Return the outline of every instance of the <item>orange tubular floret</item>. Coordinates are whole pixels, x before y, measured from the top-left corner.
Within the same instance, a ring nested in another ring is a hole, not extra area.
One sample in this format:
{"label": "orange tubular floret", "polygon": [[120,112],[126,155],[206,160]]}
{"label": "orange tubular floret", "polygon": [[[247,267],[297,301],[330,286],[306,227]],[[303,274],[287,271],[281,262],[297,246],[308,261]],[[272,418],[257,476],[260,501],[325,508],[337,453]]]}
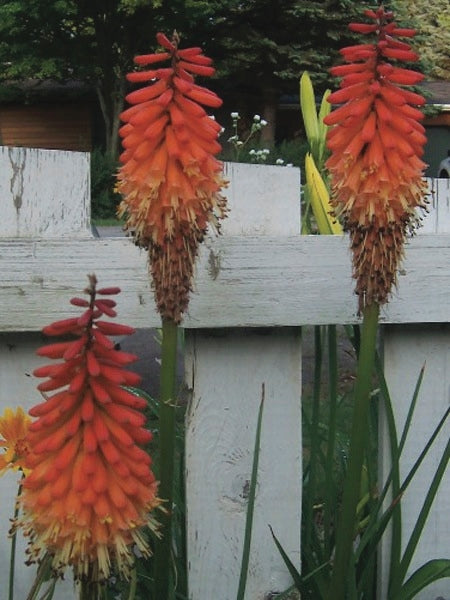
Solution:
{"label": "orange tubular floret", "polygon": [[164,109],[161,105],[156,103],[153,100],[148,106],[142,107],[142,109],[130,117],[129,122],[133,127],[138,127],[145,124],[145,123],[149,123],[158,118],[162,115]]}
{"label": "orange tubular floret", "polygon": [[126,101],[131,104],[137,104],[151,100],[158,97],[161,94],[167,89],[168,84],[166,80],[160,80],[150,86],[145,87],[130,93],[126,97]]}
{"label": "orange tubular floret", "polygon": [[149,81],[153,79],[157,76],[157,70],[150,70],[148,71],[138,71],[130,73],[126,75],[126,79],[130,82],[144,82]]}
{"label": "orange tubular floret", "polygon": [[140,65],[155,64],[153,63],[161,62],[170,58],[170,54],[166,52],[156,53],[145,55],[141,55],[134,57],[135,64]]}

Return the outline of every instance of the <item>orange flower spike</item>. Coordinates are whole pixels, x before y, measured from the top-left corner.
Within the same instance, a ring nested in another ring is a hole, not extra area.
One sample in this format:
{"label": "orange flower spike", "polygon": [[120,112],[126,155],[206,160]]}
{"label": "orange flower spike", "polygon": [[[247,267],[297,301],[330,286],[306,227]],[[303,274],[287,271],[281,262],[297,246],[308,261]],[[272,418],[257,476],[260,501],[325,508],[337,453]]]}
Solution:
{"label": "orange flower spike", "polygon": [[[108,577],[113,563],[126,577],[133,562],[133,546],[136,542],[144,555],[149,555],[149,548],[137,530],[147,526],[156,531],[156,525],[149,512],[160,503],[156,496],[157,484],[150,468],[152,460],[141,447],[151,440],[151,433],[144,429],[145,418],[141,411],[147,404],[122,388],[122,384],[137,383],[137,376],[123,367],[137,359],[134,355],[116,350],[108,335],[127,335],[135,331],[127,326],[105,321],[104,316],[115,318],[115,301],[104,296],[120,293],[116,287],[96,289],[96,278],[92,274],[87,292],[89,300],[74,298],[71,303],[86,309],[80,318],[66,320],[44,330],[58,336],[60,329],[79,337],[72,341],[46,345],[38,351],[39,355],[62,360],[59,364],[41,367],[34,371],[34,376],[50,378],[51,385],[43,386],[56,392],[29,412],[37,419],[29,425],[25,441],[29,449],[27,465],[32,471],[24,480],[21,500],[24,515],[20,522],[30,540],[29,553],[33,560],[40,560],[47,551],[53,556],[53,569],[60,574],[66,566],[73,566],[76,579],[88,576],[102,582]],[[117,481],[126,481],[121,489],[120,515],[117,510]],[[135,458],[145,456],[136,468]]]}
{"label": "orange flower spike", "polygon": [[[218,229],[218,221],[226,215],[225,199],[219,192],[226,184],[222,177],[222,165],[214,156],[222,149],[217,139],[222,127],[208,118],[204,107],[218,108],[222,102],[216,94],[194,83],[194,76],[213,76],[212,59],[203,55],[202,49],[198,47],[178,49],[179,40],[176,33],[171,41],[163,33],[157,33],[157,40],[164,52],[135,57],[135,63],[142,66],[152,65],[146,70],[128,74],[127,79],[132,82],[143,82],[147,85],[126,95],[126,100],[133,105],[122,113],[121,118],[125,124],[120,131],[125,152],[121,156],[122,165],[118,174],[118,189],[123,198],[118,213],[126,219],[126,229],[130,230],[139,246],[148,248],[157,307],[162,316],[178,323],[188,304],[195,257],[209,225]],[[170,60],[170,67],[160,67],[166,60]]]}
{"label": "orange flower spike", "polygon": [[331,73],[342,78],[340,89],[329,96],[329,102],[341,105],[323,120],[330,127],[327,144],[332,154],[326,163],[331,175],[332,203],[335,213],[342,217],[344,227],[350,234],[353,253],[353,275],[357,281],[356,292],[359,297],[359,310],[372,303],[385,304],[396,281],[396,273],[403,254],[403,244],[406,234],[413,231],[419,220],[415,209],[425,208],[424,194],[426,188],[422,172],[425,165],[420,159],[426,139],[420,121],[424,116],[417,107],[425,103],[422,96],[401,86],[414,85],[423,79],[423,75],[415,71],[397,66],[397,61],[415,61],[419,58],[406,42],[395,38],[414,36],[414,30],[397,28],[392,15],[381,6],[376,10],[363,12],[373,23],[353,23],[348,26],[352,31],[377,37],[375,42],[343,48],[341,52],[346,64],[333,67]]}

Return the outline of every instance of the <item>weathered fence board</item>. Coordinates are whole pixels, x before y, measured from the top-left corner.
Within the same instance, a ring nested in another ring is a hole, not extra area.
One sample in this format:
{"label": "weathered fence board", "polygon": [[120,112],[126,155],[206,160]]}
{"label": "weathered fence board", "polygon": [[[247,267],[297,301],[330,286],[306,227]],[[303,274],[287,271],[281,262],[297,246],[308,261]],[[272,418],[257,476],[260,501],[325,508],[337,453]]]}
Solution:
{"label": "weathered fence board", "polygon": [[236,598],[243,547],[246,511],[258,411],[263,383],[265,387],[265,397],[255,513],[246,597],[250,600],[262,600],[289,587],[290,579],[283,562],[273,543],[269,527],[271,525],[294,563],[299,565],[300,553],[301,480],[301,366],[300,333],[298,327],[266,330],[207,330],[187,332],[186,365],[186,378],[192,387],[192,398],[186,425],[186,492],[188,523],[189,598],[193,600],[208,600],[212,598],[231,600]]}
{"label": "weathered fence board", "polygon": [[78,152],[16,148],[0,146],[0,193],[2,212],[2,221],[0,229],[0,237],[55,237],[60,238],[67,235],[80,237],[90,235],[90,204],[84,200],[90,197],[89,154]]}
{"label": "weathered fence board", "polygon": [[[186,483],[189,596],[191,600],[209,600],[216,597],[226,600],[236,599],[242,555],[248,491],[251,473],[258,410],[264,384],[265,392],[258,485],[246,595],[249,600],[262,600],[289,587],[290,578],[280,554],[276,553],[268,524],[273,526],[292,561],[299,564],[301,517],[301,344],[300,327],[248,329],[243,322],[238,329],[230,329],[229,319],[224,320],[224,330],[187,329],[185,333],[186,345],[186,380],[192,394],[186,427]],[[280,196],[280,169],[249,168],[244,165],[233,165],[227,170],[231,180],[230,216],[224,227],[224,241],[230,235],[253,236],[262,241],[269,235],[283,237],[300,233],[299,172],[295,169],[284,172],[286,186]],[[244,305],[229,298],[229,285],[224,285],[221,292],[205,310],[229,315],[241,313]],[[210,246],[207,266],[210,281],[220,280],[223,267],[220,251],[216,254]],[[251,295],[245,295],[245,303],[251,304]]]}
{"label": "weathered fence board", "polygon": [[[224,236],[205,243],[200,253],[195,286],[187,316],[183,324],[187,328],[289,326],[338,322],[353,323],[358,322],[356,301],[354,296],[347,237],[342,236],[254,237],[229,237]],[[119,238],[43,241],[0,239],[0,304],[3,308],[0,318],[0,331],[38,330],[50,320],[70,313],[66,299],[84,287],[87,273],[95,271],[104,283],[116,282],[124,290],[118,299],[121,318],[136,327],[158,327],[160,320],[155,310],[147,273],[147,256],[128,240]],[[417,235],[408,243],[405,259],[392,300],[382,312],[381,320],[386,323],[445,322],[450,321],[450,304],[447,299],[450,286],[450,259],[449,234]]]}
{"label": "weathered fence board", "polygon": [[[424,447],[450,403],[450,324],[420,324],[404,326],[393,325],[385,327],[383,332],[384,368],[400,437],[420,371],[425,364],[425,370],[413,422],[403,452],[401,466],[401,481],[403,481]],[[434,558],[450,558],[450,471],[447,469],[413,559],[408,573],[408,577],[421,565]],[[447,421],[416,476],[402,498],[402,514],[403,552],[408,541],[450,435],[450,420]],[[416,600],[433,600],[439,596],[448,600],[450,596],[450,579],[442,579],[417,595]],[[380,440],[381,450],[380,477],[383,481],[389,472],[390,465],[387,432],[385,425],[381,430],[383,435]],[[381,580],[386,582],[387,564],[384,558]],[[386,599],[385,588],[381,587],[380,600]],[[389,544],[385,540],[384,551],[389,550]]]}

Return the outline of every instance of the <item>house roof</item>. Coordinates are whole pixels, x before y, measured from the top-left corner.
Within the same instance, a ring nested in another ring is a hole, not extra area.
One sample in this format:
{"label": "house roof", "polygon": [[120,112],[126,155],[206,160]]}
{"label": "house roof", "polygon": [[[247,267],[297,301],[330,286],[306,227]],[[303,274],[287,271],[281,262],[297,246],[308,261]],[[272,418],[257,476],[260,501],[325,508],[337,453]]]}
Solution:
{"label": "house roof", "polygon": [[84,82],[76,80],[59,81],[51,80],[28,79],[23,81],[4,81],[0,83],[0,103],[6,103],[11,102],[18,103],[39,102],[43,100],[48,101],[67,99],[73,99],[88,96],[92,94],[92,86]]}
{"label": "house roof", "polygon": [[447,105],[450,109],[450,81],[440,80],[442,81],[425,81],[419,85],[424,89],[425,94],[427,95],[427,104]]}

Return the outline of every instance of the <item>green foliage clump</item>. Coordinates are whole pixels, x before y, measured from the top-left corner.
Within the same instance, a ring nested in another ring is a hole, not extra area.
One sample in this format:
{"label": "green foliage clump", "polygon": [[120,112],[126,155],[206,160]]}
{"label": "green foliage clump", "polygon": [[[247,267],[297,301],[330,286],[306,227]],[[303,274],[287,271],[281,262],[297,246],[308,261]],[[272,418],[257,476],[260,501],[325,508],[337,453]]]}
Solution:
{"label": "green foliage clump", "polygon": [[[265,143],[258,140],[252,143],[240,152],[238,160],[236,160],[235,151],[230,144],[225,145],[220,157],[224,161],[232,161],[245,163],[274,164],[284,165],[301,166],[304,162],[304,158],[308,148],[306,140],[298,138],[291,140],[284,140],[278,143]],[[269,152],[262,153],[263,149]]]}
{"label": "green foliage clump", "polygon": [[91,155],[91,202],[92,218],[97,219],[114,218],[116,213],[117,206],[121,196],[114,191],[115,181],[115,175],[117,168],[117,162],[99,148],[95,148]]}

